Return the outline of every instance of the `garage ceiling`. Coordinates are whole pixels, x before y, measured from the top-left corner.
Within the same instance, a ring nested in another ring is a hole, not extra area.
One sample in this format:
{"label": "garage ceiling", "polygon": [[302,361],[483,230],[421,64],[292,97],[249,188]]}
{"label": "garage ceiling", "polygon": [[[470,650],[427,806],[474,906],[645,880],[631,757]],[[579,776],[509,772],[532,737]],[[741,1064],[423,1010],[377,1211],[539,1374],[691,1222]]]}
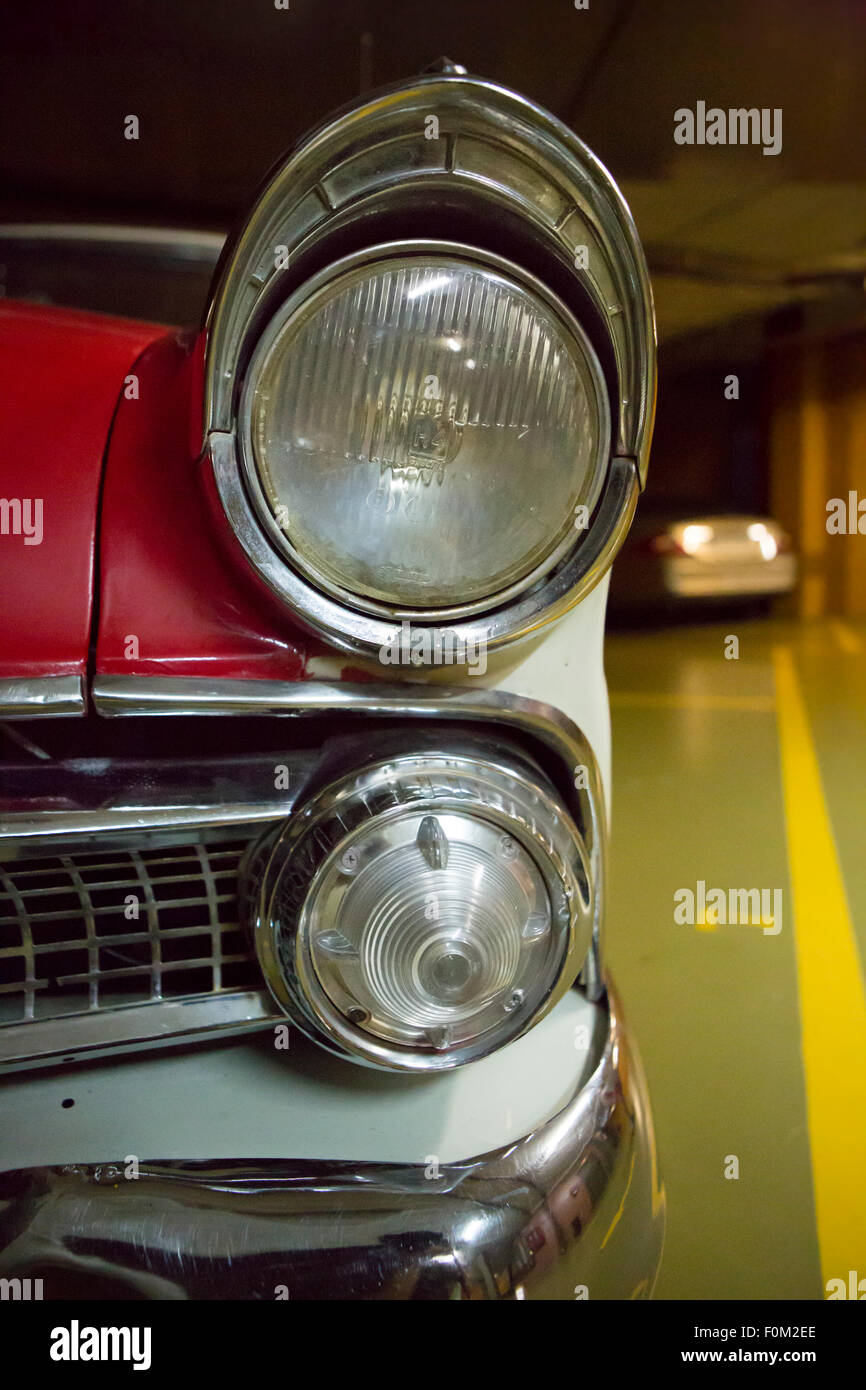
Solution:
{"label": "garage ceiling", "polygon": [[[444,52],[474,71],[522,90],[566,120],[612,170],[629,199],[653,266],[661,337],[673,339],[781,304],[804,291],[778,282],[787,273],[811,274],[866,262],[866,4],[861,0],[707,0],[591,0],[584,11],[569,0],[426,0],[411,4],[372,0],[290,0],[287,12],[270,1],[81,0],[49,2],[3,19],[0,70],[0,218],[166,222],[221,228],[241,214],[269,165],[311,124],[365,88],[400,79]],[[709,106],[783,109],[783,149],[766,157],[759,147],[679,146],[674,141],[674,110]],[[132,112],[140,117],[141,139],[123,140],[123,119]]]}

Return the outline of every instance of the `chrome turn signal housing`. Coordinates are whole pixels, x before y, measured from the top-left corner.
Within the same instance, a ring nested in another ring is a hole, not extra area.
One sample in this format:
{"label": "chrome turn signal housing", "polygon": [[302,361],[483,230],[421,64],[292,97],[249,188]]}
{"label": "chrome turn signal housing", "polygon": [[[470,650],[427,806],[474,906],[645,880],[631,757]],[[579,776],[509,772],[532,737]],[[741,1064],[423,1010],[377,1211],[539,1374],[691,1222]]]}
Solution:
{"label": "chrome turn signal housing", "polygon": [[396,1071],[436,1072],[478,1059],[518,1037],[543,1017],[574,981],[590,946],[593,920],[590,861],[579,832],[543,775],[523,767],[427,752],[378,762],[342,778],[312,797],[270,847],[257,896],[255,941],[267,984],[277,1003],[312,1040],[356,1061]]}

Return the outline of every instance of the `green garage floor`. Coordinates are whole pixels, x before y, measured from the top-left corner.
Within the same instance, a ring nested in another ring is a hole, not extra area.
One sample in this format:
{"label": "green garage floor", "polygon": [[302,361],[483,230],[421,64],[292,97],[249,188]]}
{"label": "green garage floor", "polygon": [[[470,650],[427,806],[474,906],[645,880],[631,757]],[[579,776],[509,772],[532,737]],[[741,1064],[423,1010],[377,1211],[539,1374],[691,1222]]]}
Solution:
{"label": "green garage floor", "polygon": [[[668,1205],[668,1236],[656,1296],[671,1298],[822,1298],[828,1278],[866,1275],[866,799],[866,630],[841,621],[805,626],[729,620],[725,626],[674,628],[608,637],[607,666],[613,717],[613,826],[607,956],[648,1073]],[[782,889],[781,930],[771,935],[758,923],[680,925],[674,919],[674,893],[702,882],[710,889]],[[739,639],[739,658],[725,659],[726,637]]]}

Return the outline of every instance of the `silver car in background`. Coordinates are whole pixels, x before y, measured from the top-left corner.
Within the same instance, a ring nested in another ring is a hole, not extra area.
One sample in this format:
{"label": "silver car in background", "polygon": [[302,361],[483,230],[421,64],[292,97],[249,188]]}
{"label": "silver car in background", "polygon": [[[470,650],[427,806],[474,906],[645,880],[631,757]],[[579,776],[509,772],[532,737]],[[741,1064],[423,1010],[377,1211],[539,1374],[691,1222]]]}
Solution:
{"label": "silver car in background", "polygon": [[758,602],[792,591],[796,580],[797,561],[788,532],[770,517],[731,514],[686,516],[678,519],[650,515],[639,518],[614,567],[610,599],[612,612],[621,615],[657,610],[689,609],[694,605],[725,605]]}

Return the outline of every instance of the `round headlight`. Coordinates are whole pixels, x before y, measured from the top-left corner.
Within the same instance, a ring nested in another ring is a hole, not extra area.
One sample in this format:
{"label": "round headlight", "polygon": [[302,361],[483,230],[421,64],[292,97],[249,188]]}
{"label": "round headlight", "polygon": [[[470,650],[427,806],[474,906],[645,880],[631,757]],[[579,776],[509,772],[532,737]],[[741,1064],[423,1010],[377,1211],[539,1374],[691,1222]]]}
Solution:
{"label": "round headlight", "polygon": [[541,286],[498,267],[433,251],[362,259],[361,263],[291,297],[272,321],[253,354],[243,393],[244,451],[250,493],[270,533],[295,567],[327,593],[371,613],[458,617],[518,594],[552,569],[579,539],[578,529],[599,498],[608,461],[609,425],[601,373],[593,349],[570,313]]}
{"label": "round headlight", "polygon": [[290,823],[274,847],[264,874],[256,926],[258,947],[266,978],[275,998],[313,1038],[357,1059],[398,1070],[436,1070],[473,1060],[518,1036],[540,1017],[576,975],[591,940],[590,880],[579,833],[540,774],[536,782],[526,772],[442,755],[422,755],[374,765],[335,784],[313,799]]}

